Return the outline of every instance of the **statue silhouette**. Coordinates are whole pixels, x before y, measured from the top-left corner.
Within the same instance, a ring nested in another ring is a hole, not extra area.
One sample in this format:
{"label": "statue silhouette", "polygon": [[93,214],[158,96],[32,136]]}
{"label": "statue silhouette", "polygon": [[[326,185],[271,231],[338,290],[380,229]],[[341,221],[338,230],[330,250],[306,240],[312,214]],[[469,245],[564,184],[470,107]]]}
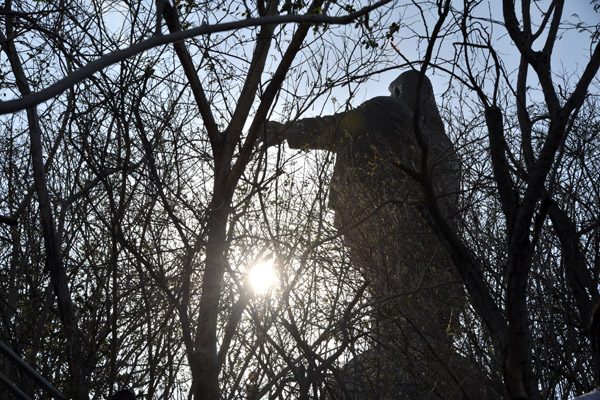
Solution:
{"label": "statue silhouette", "polygon": [[[403,174],[398,163],[419,170],[422,152],[415,137],[413,123],[419,73],[411,70],[400,75],[389,87],[392,96],[372,98],[355,109],[330,116],[303,119],[284,124],[268,122],[269,143],[287,141],[290,149],[327,150],[337,153],[329,194],[329,205],[335,212],[335,225],[344,235],[344,239],[351,252],[351,259],[372,282],[379,294],[384,296],[441,284],[440,268],[447,270],[450,266],[442,248],[420,215],[416,206],[422,200],[421,191],[415,182]],[[428,78],[423,76],[420,104],[419,126],[428,148],[428,165],[431,179],[444,212],[450,217],[456,206],[459,163],[450,140],[446,135],[435,101],[431,84]],[[447,318],[441,336],[446,336]],[[441,259],[436,266],[435,259],[439,254]]]}
{"label": "statue silhouette", "polygon": [[[422,150],[417,141],[414,129],[415,105],[419,104],[418,126],[428,150],[427,164],[429,176],[444,214],[450,219],[456,208],[460,165],[451,141],[445,133],[429,78],[413,70],[402,73],[389,87],[391,95],[370,99],[355,109],[329,116],[303,119],[282,124],[274,122],[267,123],[267,145],[286,141],[291,149],[325,150],[337,153],[329,194],[329,205],[335,212],[334,226],[343,234],[345,244],[349,248],[351,261],[371,283],[370,293],[376,308],[373,321],[373,329],[379,343],[371,361],[361,360],[362,368],[369,363],[379,364],[377,376],[389,375],[402,382],[374,383],[372,388],[361,388],[373,398],[385,398],[387,392],[398,392],[398,385],[403,386],[403,395],[413,398],[426,397],[433,387],[445,391],[444,378],[451,382],[453,377],[429,376],[422,371],[440,370],[440,363],[453,366],[457,376],[465,376],[459,371],[464,360],[454,362],[455,355],[450,349],[454,327],[458,322],[457,311],[464,305],[465,297],[459,278],[449,257],[420,214],[418,208],[424,198],[419,186],[402,172],[398,164],[420,171]],[[423,86],[419,97],[417,91],[420,79]]]}

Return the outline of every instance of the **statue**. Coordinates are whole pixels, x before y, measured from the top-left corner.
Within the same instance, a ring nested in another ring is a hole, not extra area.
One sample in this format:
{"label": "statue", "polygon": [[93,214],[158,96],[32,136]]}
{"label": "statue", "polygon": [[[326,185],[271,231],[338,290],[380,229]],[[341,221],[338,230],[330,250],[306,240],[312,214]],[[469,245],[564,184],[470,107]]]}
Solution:
{"label": "statue", "polygon": [[267,145],[286,141],[291,149],[326,150],[337,153],[329,196],[329,205],[335,212],[334,225],[343,235],[352,262],[371,283],[370,293],[377,308],[374,315],[373,328],[379,344],[372,355],[372,361],[355,361],[361,363],[380,363],[378,375],[389,375],[402,382],[374,382],[372,388],[363,388],[370,398],[387,398],[386,392],[398,393],[398,386],[402,386],[402,394],[411,398],[427,398],[435,384],[443,392],[447,389],[440,376],[424,376],[423,371],[440,370],[452,364],[455,354],[451,351],[452,331],[457,322],[457,312],[465,302],[464,291],[451,260],[414,205],[423,199],[418,184],[404,174],[398,163],[419,171],[422,152],[413,131],[418,80],[423,79],[420,99],[419,126],[428,148],[428,170],[442,210],[448,219],[456,209],[459,163],[452,144],[445,133],[429,79],[413,69],[400,75],[389,87],[392,96],[372,98],[355,109],[330,116],[303,119],[283,124],[272,122],[267,123]]}

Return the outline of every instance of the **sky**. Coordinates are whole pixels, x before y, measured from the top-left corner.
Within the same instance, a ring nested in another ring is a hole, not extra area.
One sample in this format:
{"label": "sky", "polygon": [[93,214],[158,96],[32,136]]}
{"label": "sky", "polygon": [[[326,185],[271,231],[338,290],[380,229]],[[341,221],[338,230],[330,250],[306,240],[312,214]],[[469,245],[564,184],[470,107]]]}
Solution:
{"label": "sky", "polygon": [[[563,31],[556,44],[552,67],[554,72],[580,75],[590,56],[589,41],[581,41],[582,36],[574,31]],[[350,103],[355,106],[370,98],[389,95],[388,84],[404,71],[399,69],[382,73],[372,77],[367,83],[362,86],[357,95]],[[591,25],[600,23],[600,13],[595,12],[589,0],[566,0],[563,16],[574,24],[580,21]],[[495,45],[503,60],[509,72],[514,74],[518,65],[519,56],[502,26],[494,26]],[[492,18],[493,20],[502,21],[502,2],[498,0],[486,0],[477,8],[479,16]],[[428,74],[438,98],[448,87],[448,77],[431,70]],[[421,58],[414,50],[417,45],[397,39],[395,43],[412,61]],[[118,8],[124,3],[116,1],[113,5],[113,12],[105,14],[110,25],[119,26],[118,22],[121,17],[119,12],[127,10]],[[322,108],[317,101],[314,108],[308,111],[304,116],[313,116],[324,112],[329,114],[337,111],[332,103]],[[338,99],[338,107],[345,102],[348,97],[348,91],[346,87],[335,90],[334,96]],[[411,23],[417,29],[422,28],[420,15],[409,15]],[[446,43],[447,48],[443,49],[449,59],[452,52],[451,43]],[[429,25],[433,26],[434,22],[433,15]],[[237,19],[232,16],[229,20]],[[391,20],[398,19],[399,15]],[[401,31],[398,36],[403,36]],[[548,2],[542,1],[543,5]]]}
{"label": "sky", "polygon": [[[589,40],[581,41],[582,36],[574,31],[563,31],[555,46],[552,68],[555,73],[563,71],[580,74],[590,57]],[[600,13],[595,12],[589,0],[566,0],[563,19],[567,19],[575,24],[580,21],[590,25],[600,24]],[[496,40],[495,44],[499,52],[504,55],[502,58],[510,72],[514,72],[518,66],[519,55],[502,27],[495,27]],[[388,84],[399,75],[402,71],[391,71],[382,74],[369,82],[365,89],[368,93],[366,98],[389,95]],[[478,9],[480,17],[488,17],[499,21],[503,20],[501,1],[497,0],[484,1]],[[432,81],[435,91],[438,95],[446,89],[448,81],[446,77],[440,77],[438,73],[434,73],[430,71],[428,75]],[[404,45],[403,49],[409,47]]]}

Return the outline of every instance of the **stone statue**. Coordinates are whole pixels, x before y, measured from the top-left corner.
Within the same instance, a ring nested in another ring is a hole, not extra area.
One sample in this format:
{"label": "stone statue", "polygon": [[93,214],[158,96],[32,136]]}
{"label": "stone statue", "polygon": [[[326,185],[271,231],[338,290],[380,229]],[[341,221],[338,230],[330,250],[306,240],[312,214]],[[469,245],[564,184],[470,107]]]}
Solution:
{"label": "stone statue", "polygon": [[[374,352],[373,363],[380,363],[378,376],[382,375],[381,368],[388,369],[383,373],[402,380],[394,384],[373,382],[374,388],[364,389],[374,398],[387,398],[386,392],[398,392],[398,385],[403,387],[403,394],[412,398],[427,398],[434,382],[442,392],[444,385],[439,377],[425,376],[420,372],[444,369],[437,364],[451,365],[453,356],[451,348],[453,326],[457,323],[457,311],[464,303],[464,292],[449,257],[415,207],[423,199],[419,186],[398,167],[399,163],[416,170],[420,169],[422,150],[415,137],[414,115],[420,72],[410,70],[400,75],[389,87],[391,97],[376,97],[349,111],[329,116],[304,119],[283,124],[269,122],[267,126],[268,144],[286,141],[292,149],[325,150],[336,152],[336,157],[329,195],[329,205],[335,212],[335,226],[343,235],[352,262],[371,283],[370,293],[377,307],[372,325],[380,345]],[[456,208],[459,165],[452,143],[445,133],[429,79],[423,75],[418,124],[428,148],[427,166],[442,210],[449,219]],[[388,354],[395,360],[389,363],[381,353]]]}
{"label": "stone statue", "polygon": [[[390,181],[398,178],[399,170],[394,163],[399,161],[411,166],[418,166],[420,154],[413,132],[413,113],[419,72],[411,70],[400,75],[389,87],[391,97],[375,97],[353,110],[329,116],[304,119],[283,125],[275,122],[269,122],[269,132],[277,137],[276,141],[287,140],[289,147],[293,149],[324,150],[336,152],[337,156],[330,191],[330,207],[336,211],[336,226],[341,229],[343,220],[349,222],[352,218],[339,195],[348,192],[349,187],[358,183],[371,188],[374,183],[377,188],[397,190],[397,185],[389,186]],[[447,181],[447,177],[453,182],[447,182],[447,194],[455,195],[458,164],[451,142],[445,134],[443,124],[436,106],[430,81],[424,77],[421,99],[421,122],[428,143],[433,149],[430,158],[440,181]]]}

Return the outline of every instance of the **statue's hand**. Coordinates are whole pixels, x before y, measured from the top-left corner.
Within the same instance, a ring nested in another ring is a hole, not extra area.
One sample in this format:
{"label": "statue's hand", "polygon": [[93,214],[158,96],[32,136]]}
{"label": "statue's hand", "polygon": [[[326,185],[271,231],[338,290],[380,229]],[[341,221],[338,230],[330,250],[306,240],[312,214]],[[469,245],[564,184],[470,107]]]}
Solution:
{"label": "statue's hand", "polygon": [[259,133],[258,142],[263,144],[264,147],[269,147],[280,144],[285,140],[284,128],[284,124],[278,122],[272,121],[267,121],[265,124],[264,130],[260,135]]}

